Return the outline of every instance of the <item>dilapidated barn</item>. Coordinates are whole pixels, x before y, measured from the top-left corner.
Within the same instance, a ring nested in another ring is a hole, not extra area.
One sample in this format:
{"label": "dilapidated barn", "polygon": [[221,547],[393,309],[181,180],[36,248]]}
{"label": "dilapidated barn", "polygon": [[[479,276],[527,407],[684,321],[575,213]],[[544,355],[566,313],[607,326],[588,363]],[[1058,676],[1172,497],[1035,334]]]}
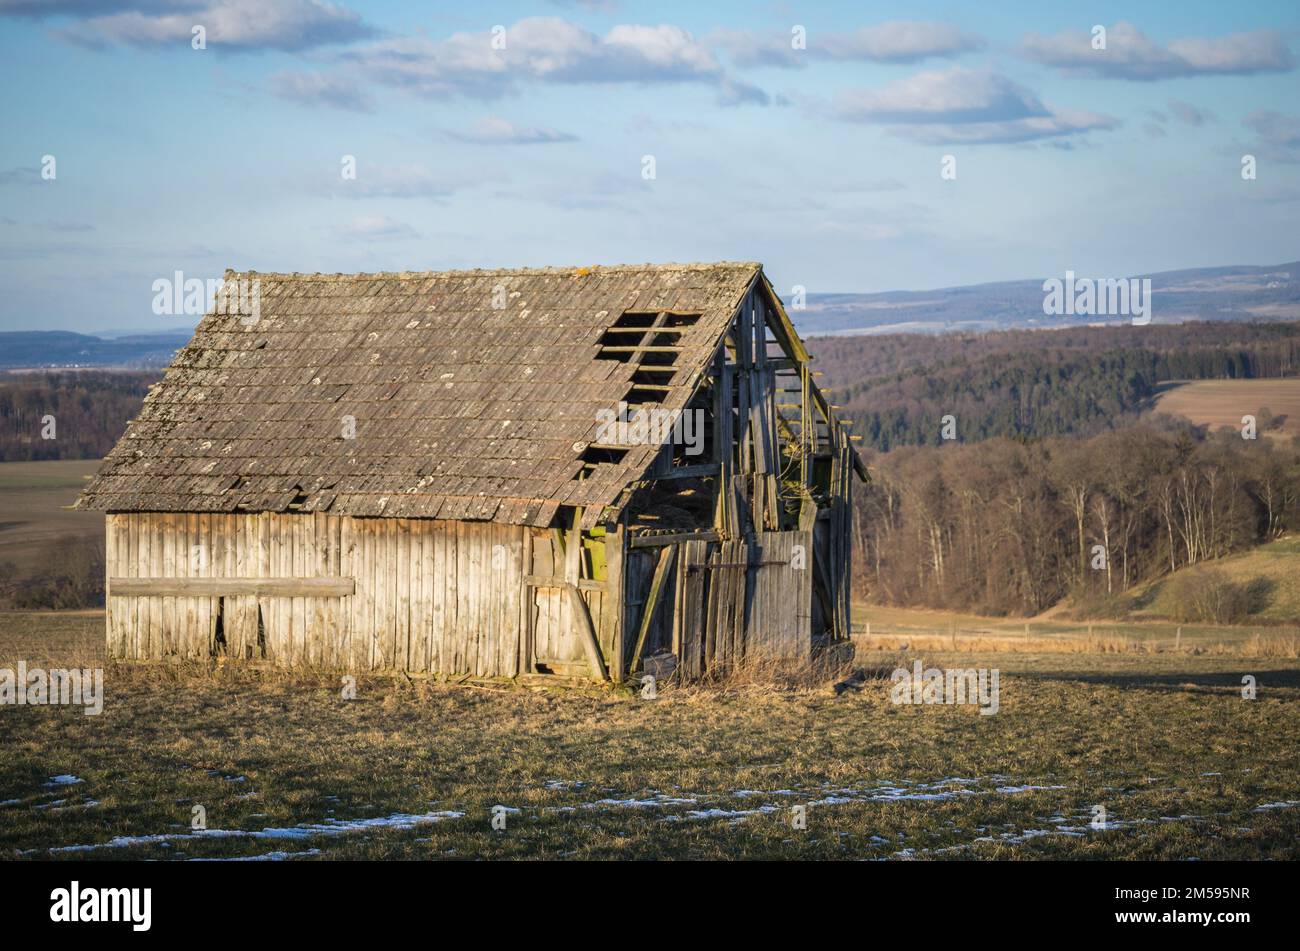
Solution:
{"label": "dilapidated barn", "polygon": [[850,483],[867,472],[813,376],[808,355],[759,263],[342,275],[228,273],[221,294],[77,503],[107,513],[107,645],[111,657],[134,659],[225,657],[357,669],[391,669],[483,678],[579,677],[623,681],[648,662],[690,678],[713,675],[752,657],[801,661],[850,637]]}

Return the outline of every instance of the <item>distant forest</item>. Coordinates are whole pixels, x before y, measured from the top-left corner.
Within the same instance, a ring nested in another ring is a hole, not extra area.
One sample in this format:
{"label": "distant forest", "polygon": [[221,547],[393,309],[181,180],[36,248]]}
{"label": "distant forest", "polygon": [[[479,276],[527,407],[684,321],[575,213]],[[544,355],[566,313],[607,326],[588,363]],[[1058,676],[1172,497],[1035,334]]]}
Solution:
{"label": "distant forest", "polygon": [[1278,378],[1300,374],[1300,324],[1191,323],[1165,326],[1094,328],[932,336],[899,335],[815,338],[808,343],[842,417],[851,419],[862,446],[886,451],[902,445],[939,445],[943,416],[953,415],[959,441],[972,442],[997,437],[1028,439],[1067,434],[1090,435],[1130,424],[1148,407],[1163,383],[1176,380]]}
{"label": "distant forest", "polygon": [[[0,373],[0,461],[20,461],[99,458],[107,454],[124,431],[128,420],[137,415],[150,385],[160,378],[160,372],[59,371],[32,373]],[[53,417],[53,439],[47,439],[46,417]]]}
{"label": "distant forest", "polygon": [[[993,615],[1038,613],[1068,596],[1104,615],[1108,603],[1137,583],[1259,544],[1300,529],[1300,449],[1296,441],[1244,440],[1231,431],[1212,434],[1168,419],[1083,438],[1056,438],[1029,443],[999,438],[971,444],[905,448],[871,456],[872,484],[855,487],[854,566],[856,594],[891,603],[968,610]],[[1227,621],[1249,611],[1247,590],[1225,591],[1224,615],[1187,619]]]}

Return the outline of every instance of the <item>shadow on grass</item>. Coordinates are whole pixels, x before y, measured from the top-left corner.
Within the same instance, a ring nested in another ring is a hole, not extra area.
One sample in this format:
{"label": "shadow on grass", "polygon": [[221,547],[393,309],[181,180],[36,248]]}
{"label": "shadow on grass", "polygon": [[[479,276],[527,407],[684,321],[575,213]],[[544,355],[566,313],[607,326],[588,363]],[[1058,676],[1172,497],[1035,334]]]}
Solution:
{"label": "shadow on grass", "polygon": [[1180,671],[1167,673],[1145,672],[1120,673],[1063,671],[1031,671],[1014,673],[1015,678],[1103,685],[1127,688],[1186,691],[1191,688],[1213,693],[1228,688],[1238,691],[1242,686],[1242,677],[1248,674],[1256,677],[1256,688],[1300,688],[1300,667],[1279,669],[1251,665],[1251,658],[1240,658],[1240,670],[1232,672],[1192,672]]}

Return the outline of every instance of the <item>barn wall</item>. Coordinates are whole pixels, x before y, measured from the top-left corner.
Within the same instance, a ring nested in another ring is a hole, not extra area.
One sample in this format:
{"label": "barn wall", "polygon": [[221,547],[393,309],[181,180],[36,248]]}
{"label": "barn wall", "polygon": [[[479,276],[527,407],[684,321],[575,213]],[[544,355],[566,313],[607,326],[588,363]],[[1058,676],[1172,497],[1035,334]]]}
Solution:
{"label": "barn wall", "polygon": [[[410,519],[371,519],[315,514],[185,514],[133,513],[107,515],[107,645],[111,657],[134,659],[209,657],[220,640],[228,657],[267,660],[286,666],[308,665],[511,677],[519,671],[525,528],[497,524]],[[122,596],[113,594],[112,578],[189,579],[354,578],[356,592],[350,596],[304,597],[240,594],[204,596]]]}

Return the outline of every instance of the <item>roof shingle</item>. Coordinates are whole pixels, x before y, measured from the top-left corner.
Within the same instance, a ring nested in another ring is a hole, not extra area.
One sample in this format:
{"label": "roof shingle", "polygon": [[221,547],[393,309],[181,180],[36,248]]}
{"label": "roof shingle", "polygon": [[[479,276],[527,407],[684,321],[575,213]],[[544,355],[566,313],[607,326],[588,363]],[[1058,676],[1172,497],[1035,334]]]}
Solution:
{"label": "roof shingle", "polygon": [[578,481],[583,452],[596,436],[599,409],[615,409],[633,386],[635,363],[613,360],[601,345],[618,345],[606,332],[624,313],[700,315],[677,332],[675,373],[655,376],[667,386],[659,406],[677,410],[687,403],[731,318],[761,267],[756,262],[340,275],[227,272],[226,287],[255,288],[256,312],[219,303],[201,322],[79,500],[78,507],[114,511],[321,511],[360,516],[449,518],[547,525],[560,504],[603,507],[612,503],[627,484],[643,475],[658,447],[637,446]]}

